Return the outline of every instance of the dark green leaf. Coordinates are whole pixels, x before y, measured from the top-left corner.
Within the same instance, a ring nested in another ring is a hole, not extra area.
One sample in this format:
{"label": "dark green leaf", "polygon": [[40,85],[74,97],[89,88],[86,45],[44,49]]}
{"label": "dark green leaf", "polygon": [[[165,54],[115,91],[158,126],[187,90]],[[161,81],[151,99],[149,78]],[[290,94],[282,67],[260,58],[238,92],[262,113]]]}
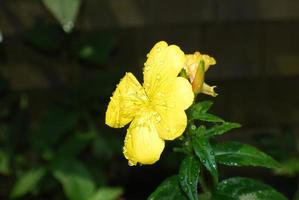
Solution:
{"label": "dark green leaf", "polygon": [[217,183],[218,181],[218,172],[215,158],[214,151],[208,140],[204,137],[196,135],[192,137],[192,145],[194,149],[195,153],[199,158],[200,160],[210,173],[212,174],[214,182]]}
{"label": "dark green leaf", "polygon": [[198,115],[205,113],[210,109],[213,104],[213,102],[211,101],[203,101],[198,103],[197,103],[193,105],[192,106],[188,111],[189,111],[189,119],[193,119],[197,118]]}
{"label": "dark green leaf", "polygon": [[195,119],[208,122],[224,122],[224,120],[217,116],[207,113],[200,113],[202,114],[198,114],[195,118]]}
{"label": "dark green leaf", "polygon": [[225,165],[234,166],[259,166],[269,168],[275,168],[279,167],[279,164],[269,156],[256,148],[249,145],[239,143],[235,142],[223,142],[215,145],[214,148],[216,160],[217,162]]}
{"label": "dark green leaf", "polygon": [[179,176],[179,180],[181,187],[190,200],[196,200],[198,199],[198,195],[197,188],[198,181],[200,170],[200,163],[198,159],[197,161],[197,158],[193,156],[187,156],[182,162],[180,167]]}
{"label": "dark green leaf", "polygon": [[77,161],[73,160],[62,159],[60,160],[56,160],[56,161],[53,165],[53,173],[55,178],[62,184],[65,195],[67,196],[69,200],[87,200],[85,199],[91,198],[95,191],[95,185],[88,171],[83,164]]}
{"label": "dark green leaf", "polygon": [[95,139],[97,135],[96,132],[92,131],[91,132],[81,133],[77,133],[73,135],[62,145],[58,151],[58,155],[72,157],[76,156],[79,153],[94,139]]}
{"label": "dark green leaf", "polygon": [[41,21],[37,21],[30,30],[26,31],[24,34],[25,39],[34,47],[38,49],[39,50],[45,51],[52,52],[58,51],[62,46],[65,38],[64,36],[65,36],[64,32],[62,30],[58,29],[59,27],[48,24],[46,24],[46,22]]}
{"label": "dark green leaf", "polygon": [[42,0],[42,1],[48,9],[52,13],[62,26],[65,32],[71,32],[72,28],[73,29],[76,18],[78,14],[79,9],[81,4],[81,0]]}
{"label": "dark green leaf", "polygon": [[80,59],[86,61],[93,62],[91,63],[103,64],[107,63],[110,57],[112,51],[116,44],[116,39],[115,34],[111,33],[100,33],[96,32],[98,33],[93,33],[85,35],[77,41],[75,43],[73,47],[74,54]]}
{"label": "dark green leaf", "polygon": [[0,174],[7,175],[11,174],[10,173],[9,158],[9,156],[7,152],[1,149],[0,150]]}
{"label": "dark green leaf", "polygon": [[77,124],[79,117],[77,113],[65,111],[59,108],[53,108],[47,112],[41,117],[41,121],[39,122],[39,126],[37,131],[33,136],[32,140],[34,145],[39,151],[42,150],[46,150],[52,147],[58,140],[62,135],[73,129],[74,129]]}
{"label": "dark green leaf", "polygon": [[241,125],[237,123],[223,122],[225,123],[219,124],[221,125],[216,125],[210,128],[205,131],[205,136],[209,137],[219,135],[221,135],[233,129],[241,127]]}
{"label": "dark green leaf", "polygon": [[287,200],[287,198],[269,186],[265,184],[255,180],[247,178],[235,177],[236,178],[232,178],[225,180],[218,184],[217,188],[213,195],[213,200],[270,200],[268,199],[275,200]]}
{"label": "dark green leaf", "polygon": [[14,185],[10,195],[12,199],[13,198],[17,198],[22,196],[34,190],[38,183],[45,174],[46,173],[46,169],[42,167],[38,167],[40,168],[33,168],[30,170],[26,172],[19,177]]}
{"label": "dark green leaf", "polygon": [[115,200],[119,199],[119,197],[123,194],[123,190],[122,188],[112,187],[102,187],[90,198],[87,200]]}
{"label": "dark green leaf", "polygon": [[276,169],[275,170],[275,174],[283,175],[294,176],[298,174],[299,172],[299,159],[297,158],[291,158],[287,160],[282,163],[281,162],[281,167]]}
{"label": "dark green leaf", "polygon": [[178,176],[176,175],[169,177],[160,184],[156,189],[148,198],[148,200],[187,200],[187,198],[184,194],[179,185]]}

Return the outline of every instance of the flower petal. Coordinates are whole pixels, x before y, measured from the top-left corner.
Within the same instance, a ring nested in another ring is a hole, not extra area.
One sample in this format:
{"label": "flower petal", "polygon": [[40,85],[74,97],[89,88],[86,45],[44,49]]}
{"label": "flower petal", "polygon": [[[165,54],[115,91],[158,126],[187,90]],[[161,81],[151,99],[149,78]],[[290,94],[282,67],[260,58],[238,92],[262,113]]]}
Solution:
{"label": "flower petal", "polygon": [[193,102],[194,98],[194,94],[192,90],[192,86],[188,80],[182,77],[177,77],[172,84],[168,88],[164,88],[155,95],[151,100],[154,106],[154,110],[159,114],[155,117],[159,123],[157,125],[158,131],[161,138],[167,140],[173,140],[181,135],[184,131],[186,127],[187,122],[187,118],[184,110],[188,108]]}
{"label": "flower petal", "polygon": [[181,77],[177,77],[173,85],[172,91],[168,91],[169,95],[168,94],[167,104],[169,105],[174,104],[177,109],[181,109],[185,110],[189,107],[190,107],[193,102],[194,98],[194,94],[192,90],[192,87],[189,81],[185,78]]}
{"label": "flower petal", "polygon": [[174,109],[167,107],[166,106],[164,111],[162,110],[161,109],[159,113],[161,118],[160,122],[156,124],[158,131],[159,135],[162,139],[167,140],[173,140],[182,135],[187,125],[187,117],[183,109]]}
{"label": "flower petal", "polygon": [[143,84],[147,94],[150,98],[158,92],[162,88],[169,87],[173,82],[181,70],[184,66],[185,62],[185,57],[184,53],[178,46],[174,45],[168,46],[167,42],[161,41],[156,44],[152,49],[148,55],[148,58],[145,64],[144,70],[143,75],[144,73],[144,84]]}
{"label": "flower petal", "polygon": [[108,125],[115,128],[119,128],[124,126],[130,122],[135,116],[137,112],[141,107],[143,103],[147,98],[144,90],[134,75],[130,73],[126,73],[126,74],[122,79],[118,85],[112,96],[107,109],[105,122]]}
{"label": "flower petal", "polygon": [[159,136],[156,128],[154,124],[150,119],[151,117],[146,113],[142,116],[138,117],[134,119],[129,128],[125,139],[125,143],[124,147],[123,152],[125,156],[128,160],[130,166],[138,164],[136,163],[145,164],[152,164],[159,160],[161,154],[163,150],[165,145],[164,141]]}

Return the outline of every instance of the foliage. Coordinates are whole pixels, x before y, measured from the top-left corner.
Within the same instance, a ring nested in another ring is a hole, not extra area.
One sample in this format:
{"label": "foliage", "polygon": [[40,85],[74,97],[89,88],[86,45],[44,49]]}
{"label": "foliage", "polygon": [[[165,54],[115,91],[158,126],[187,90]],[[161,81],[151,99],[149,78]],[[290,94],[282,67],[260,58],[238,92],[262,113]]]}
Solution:
{"label": "foliage", "polygon": [[[212,105],[212,101],[203,101],[193,105],[188,111],[188,128],[185,135],[182,139],[182,147],[175,149],[186,154],[185,158],[182,162],[178,174],[167,179],[150,195],[149,200],[162,199],[177,199],[178,195],[185,196],[184,198],[191,200],[200,199],[225,200],[229,199],[234,200],[265,200],[269,199],[282,200],[286,199],[283,195],[267,185],[255,180],[247,178],[236,177],[224,180],[218,183],[219,175],[218,164],[233,166],[253,166],[264,167],[272,169],[277,169],[281,166],[275,160],[258,149],[249,145],[236,142],[215,142],[214,137],[224,134],[233,129],[241,126],[236,123],[226,122],[222,119],[208,112]],[[209,172],[214,183],[210,184],[206,181],[207,176],[204,172]]]}

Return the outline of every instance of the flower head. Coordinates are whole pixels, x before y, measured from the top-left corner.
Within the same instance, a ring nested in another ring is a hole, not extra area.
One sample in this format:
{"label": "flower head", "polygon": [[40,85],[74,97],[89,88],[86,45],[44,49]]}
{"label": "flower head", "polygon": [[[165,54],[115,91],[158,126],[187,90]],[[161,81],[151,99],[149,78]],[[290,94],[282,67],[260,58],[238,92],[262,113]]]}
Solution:
{"label": "flower head", "polygon": [[178,76],[185,64],[186,60],[185,54],[178,46],[172,45],[168,46],[167,42],[161,41],[154,46],[148,55],[143,72],[144,80],[143,85],[140,84],[133,74],[127,72],[118,85],[112,96],[106,112],[106,124],[115,128],[120,128],[131,122],[126,134],[123,152],[125,156],[128,160],[130,165],[136,165],[137,163],[146,164],[152,164],[159,160],[161,154],[164,148],[165,144],[164,140],[173,140],[183,134],[187,124],[187,119],[185,111],[193,102],[194,96],[190,82],[186,79]]}
{"label": "flower head", "polygon": [[210,86],[204,82],[204,75],[211,65],[215,65],[216,63],[215,59],[214,58],[204,54],[200,54],[199,52],[195,52],[194,54],[187,54],[186,57],[185,67],[184,67],[187,72],[189,79],[192,84],[192,86],[194,93],[199,94],[197,93],[202,93],[213,96],[217,96],[217,95],[214,90],[215,86]]}

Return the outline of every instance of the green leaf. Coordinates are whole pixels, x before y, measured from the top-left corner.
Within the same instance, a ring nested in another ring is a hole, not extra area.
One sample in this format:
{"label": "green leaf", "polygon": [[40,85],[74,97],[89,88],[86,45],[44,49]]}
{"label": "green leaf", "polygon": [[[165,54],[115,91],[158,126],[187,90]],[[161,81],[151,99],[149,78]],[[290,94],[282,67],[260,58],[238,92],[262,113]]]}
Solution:
{"label": "green leaf", "polygon": [[169,177],[160,184],[153,193],[149,196],[147,200],[187,200],[187,198],[184,194],[179,185],[177,174],[173,176]]}
{"label": "green leaf", "polygon": [[59,27],[55,26],[51,25],[53,24],[48,24],[45,22],[40,20],[35,22],[33,26],[27,31],[24,34],[25,39],[34,47],[38,49],[43,51],[54,52],[58,51],[62,46],[65,38],[65,35],[63,31],[57,28]]}
{"label": "green leaf", "polygon": [[65,32],[71,32],[74,26],[75,21],[78,14],[79,9],[81,4],[81,0],[42,0],[43,3],[59,22],[62,26]]}
{"label": "green leaf", "polygon": [[242,144],[237,142],[223,142],[215,145],[214,148],[216,160],[219,163],[230,166],[257,166],[269,168],[276,168],[280,166],[277,161],[276,161],[266,154],[262,152],[256,148],[246,144]]}
{"label": "green leaf", "polygon": [[212,114],[206,113],[202,113],[198,115],[197,115],[195,119],[208,122],[223,122],[225,121],[221,118]]}
{"label": "green leaf", "polygon": [[217,188],[213,195],[213,200],[270,200],[268,199],[275,200],[287,200],[287,198],[285,197],[280,193],[275,190],[271,187],[265,184],[255,180],[247,178],[235,177],[225,180],[218,184]]}
{"label": "green leaf", "polygon": [[77,113],[73,112],[66,111],[60,108],[52,108],[52,109],[45,113],[41,118],[37,132],[33,135],[32,141],[34,146],[36,147],[38,151],[43,151],[47,150],[53,146],[63,134],[65,134],[73,129],[74,129],[77,124],[79,117]]}
{"label": "green leaf", "polygon": [[123,194],[123,190],[122,188],[114,187],[102,187],[90,198],[87,200],[114,200],[119,199],[119,197]]}
{"label": "green leaf", "polygon": [[297,158],[291,158],[287,160],[282,163],[281,162],[281,167],[274,170],[275,174],[283,175],[294,176],[298,174],[299,172],[299,159]]}
{"label": "green leaf", "polygon": [[195,159],[197,158],[193,156],[187,156],[182,162],[180,166],[179,175],[179,182],[181,186],[182,190],[183,190],[190,200],[197,200],[198,198],[198,193],[197,189],[198,181],[200,170],[200,164],[199,160]]}
{"label": "green leaf", "polygon": [[79,59],[90,62],[100,64],[105,64],[109,61],[110,57],[112,51],[116,45],[116,37],[114,33],[109,32],[107,33],[97,32],[95,33],[90,33],[85,35],[81,38],[75,41],[73,45],[73,52]]}
{"label": "green leaf", "polygon": [[92,140],[96,138],[97,135],[96,132],[92,131],[88,132],[82,133],[77,133],[73,135],[71,135],[69,139],[60,147],[58,151],[58,155],[62,156],[73,157],[80,153]]}
{"label": "green leaf", "polygon": [[62,184],[65,195],[67,196],[69,200],[85,200],[91,197],[94,193],[95,189],[95,185],[88,171],[83,164],[75,160],[71,160],[61,159],[60,160],[56,160],[56,161],[53,165],[53,173],[55,178]]}
{"label": "green leaf", "polygon": [[211,101],[201,101],[201,102],[194,104],[191,109],[194,111],[192,112],[201,113],[205,113],[210,109],[213,104],[213,102]]}
{"label": "green leaf", "polygon": [[207,112],[211,107],[213,104],[213,102],[211,101],[203,101],[198,103],[197,103],[191,106],[191,107],[188,111],[189,118],[187,119],[196,119],[198,115],[200,115]]}
{"label": "green leaf", "polygon": [[10,173],[9,158],[9,156],[7,152],[1,149],[0,150],[0,174],[7,175],[11,174]]}
{"label": "green leaf", "polygon": [[10,195],[11,198],[17,198],[23,196],[28,193],[33,191],[39,182],[45,174],[46,173],[46,169],[42,167],[38,167],[40,168],[34,168],[26,172],[19,177],[14,185]]}
{"label": "green leaf", "polygon": [[211,128],[207,129],[205,132],[205,136],[210,137],[218,135],[221,135],[233,129],[241,127],[241,125],[237,123],[223,122],[225,123],[219,124],[221,125],[216,125]]}
{"label": "green leaf", "polygon": [[200,160],[207,169],[211,174],[213,177],[214,183],[217,184],[218,180],[218,172],[215,158],[214,151],[208,140],[204,137],[197,135],[196,135],[192,137],[192,145],[196,155],[198,156]]}

